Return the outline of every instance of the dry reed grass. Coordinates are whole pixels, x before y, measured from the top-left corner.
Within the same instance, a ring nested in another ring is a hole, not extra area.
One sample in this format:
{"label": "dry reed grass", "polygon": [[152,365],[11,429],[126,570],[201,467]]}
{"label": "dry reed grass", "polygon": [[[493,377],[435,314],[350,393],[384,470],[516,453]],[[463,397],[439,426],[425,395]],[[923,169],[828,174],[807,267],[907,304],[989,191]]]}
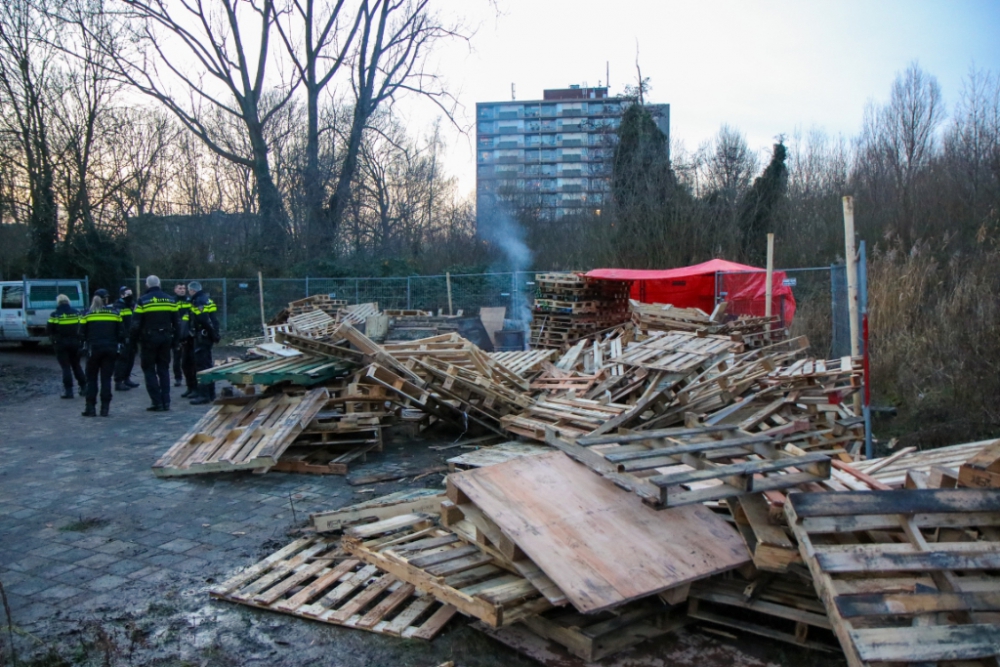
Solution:
{"label": "dry reed grass", "polygon": [[873,401],[898,407],[900,418],[899,429],[908,432],[900,440],[933,447],[996,434],[1000,425],[1000,251],[988,247],[975,254],[953,255],[945,263],[935,257],[935,248],[919,243],[906,252],[898,246],[874,254],[869,264],[869,318]]}

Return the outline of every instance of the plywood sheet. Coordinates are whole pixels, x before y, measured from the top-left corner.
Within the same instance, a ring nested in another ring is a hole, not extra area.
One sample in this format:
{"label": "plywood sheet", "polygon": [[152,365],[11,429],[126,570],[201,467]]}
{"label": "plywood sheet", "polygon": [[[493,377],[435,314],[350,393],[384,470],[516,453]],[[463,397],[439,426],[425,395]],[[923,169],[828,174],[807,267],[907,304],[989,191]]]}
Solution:
{"label": "plywood sheet", "polygon": [[636,495],[620,489],[559,451],[450,475],[448,480],[471,500],[559,586],[577,609],[583,612],[601,611],[742,565],[751,559],[737,531],[701,504],[656,511],[644,505]]}

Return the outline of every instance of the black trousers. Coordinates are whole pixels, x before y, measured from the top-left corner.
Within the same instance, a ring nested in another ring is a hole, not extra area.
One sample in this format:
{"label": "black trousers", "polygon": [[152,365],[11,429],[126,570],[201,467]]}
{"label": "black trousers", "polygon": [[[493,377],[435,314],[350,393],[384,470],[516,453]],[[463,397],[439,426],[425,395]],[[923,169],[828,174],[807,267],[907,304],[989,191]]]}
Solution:
{"label": "black trousers", "polygon": [[130,378],[134,365],[136,353],[135,343],[130,340],[123,346],[122,352],[118,356],[116,363],[114,378],[116,383],[124,382]]}
{"label": "black trousers", "polygon": [[57,342],[55,346],[56,357],[62,371],[62,378],[64,387],[67,391],[71,391],[73,387],[74,379],[80,387],[81,392],[85,390],[86,382],[86,376],[81,366],[80,359],[80,346],[79,342],[66,343],[64,342]]}
{"label": "black trousers", "polygon": [[91,348],[86,367],[86,404],[95,406],[98,392],[98,376],[100,381],[100,396],[102,405],[108,405],[112,398],[112,390],[111,385],[114,368],[117,356],[117,346],[102,346]]}
{"label": "black trousers", "polygon": [[[195,340],[193,347],[193,355],[194,367],[196,372],[209,369],[213,367],[212,354],[213,345],[210,340]],[[214,382],[200,385],[201,393],[210,398],[214,399],[215,393]]]}
{"label": "black trousers", "polygon": [[171,341],[160,342],[143,340],[140,345],[140,364],[144,374],[146,389],[153,405],[170,406],[170,354],[172,347]]}
{"label": "black trousers", "polygon": [[196,370],[194,359],[194,342],[192,338],[185,338],[173,351],[173,368],[174,378],[179,381],[183,376],[187,389],[192,390],[197,388]]}

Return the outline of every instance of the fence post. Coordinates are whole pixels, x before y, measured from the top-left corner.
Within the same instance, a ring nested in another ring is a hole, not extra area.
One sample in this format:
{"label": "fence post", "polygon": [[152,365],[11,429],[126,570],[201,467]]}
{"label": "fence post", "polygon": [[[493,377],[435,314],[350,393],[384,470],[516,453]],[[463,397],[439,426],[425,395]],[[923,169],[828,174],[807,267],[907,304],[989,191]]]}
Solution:
{"label": "fence post", "polygon": [[223,277],[223,281],[222,316],[223,322],[222,326],[223,330],[228,331],[228,310],[227,279]]}
{"label": "fence post", "polygon": [[359,289],[359,285],[360,279],[356,278],[355,279],[355,304],[359,304],[360,302]]}
{"label": "fence post", "polygon": [[412,309],[411,302],[411,279],[408,275],[407,279],[406,290],[406,303],[407,303],[406,307],[407,311]]}
{"label": "fence post", "polygon": [[863,358],[863,413],[865,429],[865,446],[866,458],[870,460],[874,457],[872,428],[871,423],[870,396],[870,373],[869,350],[867,270],[865,240],[859,242],[858,272],[859,302],[860,309],[862,336],[861,346]]}
{"label": "fence post", "polygon": [[305,295],[307,298],[311,295],[310,294],[309,276],[307,275],[305,279]]}

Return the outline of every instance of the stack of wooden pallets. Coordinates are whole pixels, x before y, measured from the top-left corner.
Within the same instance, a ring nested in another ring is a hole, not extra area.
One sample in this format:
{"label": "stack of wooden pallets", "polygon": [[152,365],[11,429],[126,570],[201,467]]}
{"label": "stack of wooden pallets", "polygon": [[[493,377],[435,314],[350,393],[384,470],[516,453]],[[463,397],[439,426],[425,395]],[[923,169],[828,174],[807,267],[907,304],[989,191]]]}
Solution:
{"label": "stack of wooden pallets", "polygon": [[562,348],[579,340],[628,321],[630,316],[628,299],[631,282],[588,279],[581,274],[571,273],[536,274],[536,294],[530,341],[533,348]]}

